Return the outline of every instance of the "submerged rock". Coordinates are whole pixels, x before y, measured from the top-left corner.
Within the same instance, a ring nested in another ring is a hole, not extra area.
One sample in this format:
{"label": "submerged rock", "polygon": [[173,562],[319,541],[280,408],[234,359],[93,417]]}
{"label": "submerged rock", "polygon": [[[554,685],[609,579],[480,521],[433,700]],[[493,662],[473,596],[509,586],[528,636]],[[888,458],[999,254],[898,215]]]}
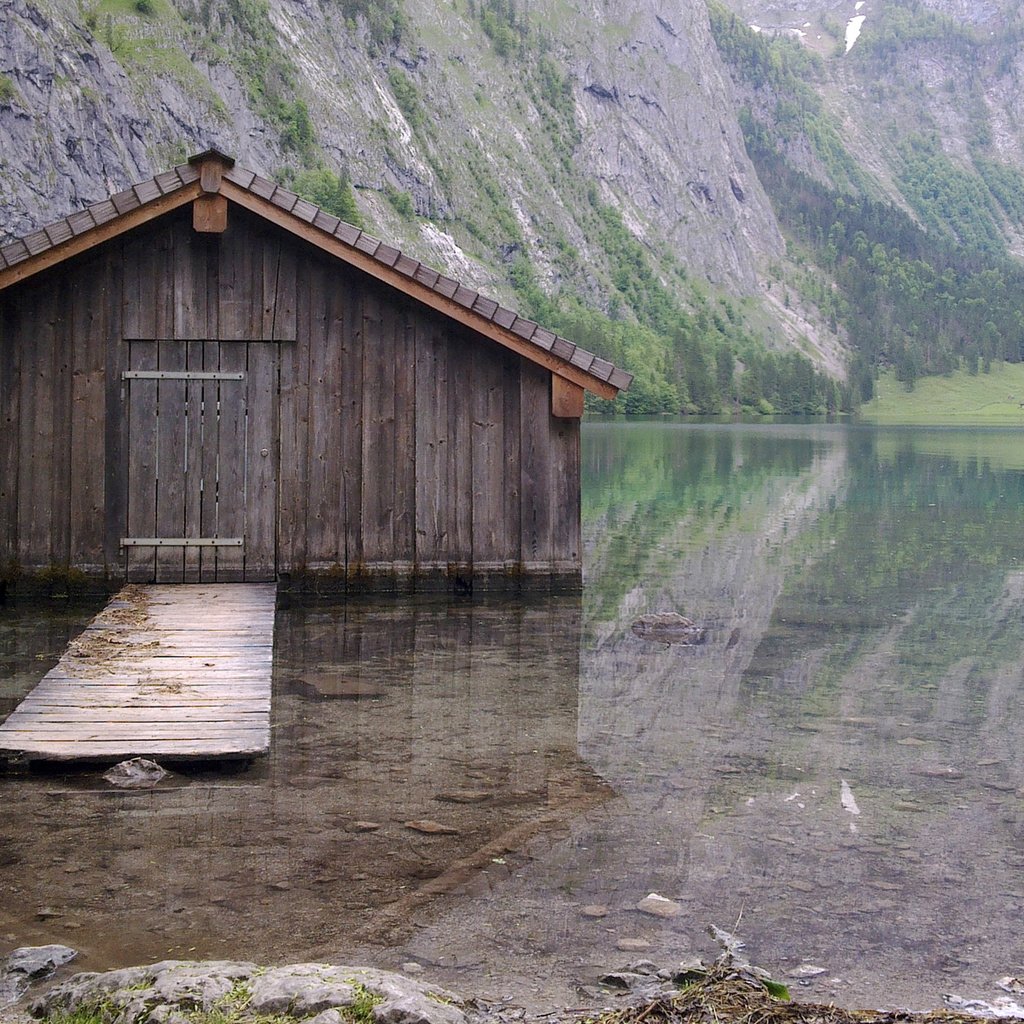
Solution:
{"label": "submerged rock", "polygon": [[693,620],[674,612],[665,612],[644,615],[634,621],[631,627],[632,632],[641,639],[653,642],[689,646],[702,644],[706,641],[707,631]]}

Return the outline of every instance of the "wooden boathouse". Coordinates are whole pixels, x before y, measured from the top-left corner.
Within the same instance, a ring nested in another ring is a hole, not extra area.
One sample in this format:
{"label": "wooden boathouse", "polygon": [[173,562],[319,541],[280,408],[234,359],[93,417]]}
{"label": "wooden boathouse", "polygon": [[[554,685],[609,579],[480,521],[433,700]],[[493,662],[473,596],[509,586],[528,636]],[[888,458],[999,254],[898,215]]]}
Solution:
{"label": "wooden boathouse", "polygon": [[144,583],[270,581],[317,589],[492,586],[520,580],[578,582],[581,567],[579,431],[585,390],[609,399],[629,385],[630,375],[211,150],[180,166],[0,248],[0,574],[9,582],[83,574],[109,587],[127,581]]}

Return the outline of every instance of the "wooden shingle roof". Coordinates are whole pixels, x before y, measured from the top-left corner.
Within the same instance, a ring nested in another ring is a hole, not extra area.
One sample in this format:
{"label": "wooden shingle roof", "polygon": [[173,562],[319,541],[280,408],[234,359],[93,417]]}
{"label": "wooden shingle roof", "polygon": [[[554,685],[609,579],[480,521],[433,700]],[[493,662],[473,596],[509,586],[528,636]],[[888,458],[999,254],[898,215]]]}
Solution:
{"label": "wooden shingle roof", "polygon": [[282,186],[234,164],[233,159],[211,150],[189,161],[31,233],[0,248],[0,290],[204,195],[220,194],[409,295],[601,396],[610,399],[630,385],[632,375],[371,235],[331,215]]}

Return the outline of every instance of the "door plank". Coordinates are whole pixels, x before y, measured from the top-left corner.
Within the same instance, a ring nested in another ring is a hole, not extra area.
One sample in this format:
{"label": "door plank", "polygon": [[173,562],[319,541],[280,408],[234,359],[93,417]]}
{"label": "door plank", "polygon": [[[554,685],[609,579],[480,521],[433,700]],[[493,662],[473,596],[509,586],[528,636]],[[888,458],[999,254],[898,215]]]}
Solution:
{"label": "door plank", "polygon": [[104,388],[105,337],[103,327],[103,310],[113,299],[109,292],[103,302],[93,300],[95,282],[102,279],[105,264],[110,255],[101,255],[93,264],[88,275],[76,274],[71,294],[73,325],[72,338],[73,352],[71,405],[70,556],[72,565],[102,573],[104,561],[104,416],[106,399]]}
{"label": "door plank", "polygon": [[[185,408],[188,382],[181,380],[163,380],[157,382],[157,468],[156,537],[180,537],[185,536],[186,421]],[[156,548],[156,582],[182,582],[184,573],[184,548]],[[186,370],[186,355],[184,342],[158,345],[158,362],[160,370]]]}
{"label": "door plank", "polygon": [[[129,450],[127,536],[151,537],[156,535],[157,461],[157,418],[158,384],[156,380],[137,379],[125,382],[128,391],[129,419]],[[151,582],[155,577],[155,549],[140,547],[127,549],[127,575],[130,582]],[[157,369],[157,343],[153,341],[134,341],[130,344],[129,369]]]}
{"label": "door plank", "polygon": [[248,453],[245,558],[245,580],[250,581],[274,581],[277,570],[277,523],[279,436],[278,379],[279,355],[278,345],[254,343],[248,346],[248,355],[246,445]]}

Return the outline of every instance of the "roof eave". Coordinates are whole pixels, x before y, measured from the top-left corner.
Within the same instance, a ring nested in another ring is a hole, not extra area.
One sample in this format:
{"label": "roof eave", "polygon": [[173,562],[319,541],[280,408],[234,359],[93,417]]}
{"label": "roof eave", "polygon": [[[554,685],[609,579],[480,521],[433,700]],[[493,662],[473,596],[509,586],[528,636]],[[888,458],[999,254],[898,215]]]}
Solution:
{"label": "roof eave", "polygon": [[[198,177],[164,193],[118,212],[117,200],[138,190],[140,185],[117,195],[108,200],[91,206],[81,212],[31,234],[3,248],[5,266],[0,269],[0,291],[109,240],[119,236],[185,205],[202,195]],[[27,242],[37,236],[46,236],[50,243],[36,251]],[[6,258],[8,252],[16,249],[19,244],[24,247],[26,253],[13,261]],[[53,238],[59,230],[64,237]],[[105,215],[110,210],[114,211],[112,215]]]}

